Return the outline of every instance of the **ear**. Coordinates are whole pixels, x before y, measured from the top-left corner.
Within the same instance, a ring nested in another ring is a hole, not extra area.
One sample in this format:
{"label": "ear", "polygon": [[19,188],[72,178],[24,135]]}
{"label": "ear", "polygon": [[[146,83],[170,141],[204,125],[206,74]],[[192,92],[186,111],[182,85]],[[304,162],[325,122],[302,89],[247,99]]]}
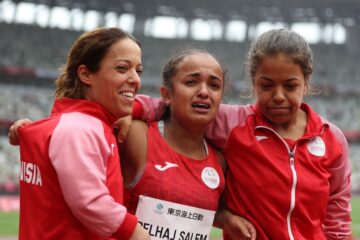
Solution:
{"label": "ear", "polygon": [[165,104],[169,105],[170,103],[170,91],[167,87],[163,86],[161,86],[160,91],[162,97],[164,102],[165,102]]}
{"label": "ear", "polygon": [[90,72],[84,64],[83,64],[79,66],[78,69],[77,73],[79,78],[81,82],[85,83],[87,85],[91,85],[92,83],[92,81],[90,77]]}
{"label": "ear", "polygon": [[309,88],[310,88],[309,84],[310,78],[308,77],[306,78],[305,78],[304,93],[304,95],[307,95],[309,92]]}

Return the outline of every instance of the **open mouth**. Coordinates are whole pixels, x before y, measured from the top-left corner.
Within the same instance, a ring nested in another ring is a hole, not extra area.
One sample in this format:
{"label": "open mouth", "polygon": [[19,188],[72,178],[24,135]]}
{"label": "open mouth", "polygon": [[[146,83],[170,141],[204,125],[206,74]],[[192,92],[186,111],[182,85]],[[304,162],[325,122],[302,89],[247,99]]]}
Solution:
{"label": "open mouth", "polygon": [[134,93],[130,92],[120,92],[119,94],[122,96],[124,96],[128,98],[134,98]]}
{"label": "open mouth", "polygon": [[209,109],[210,108],[210,104],[202,103],[194,103],[193,102],[192,107],[202,109]]}

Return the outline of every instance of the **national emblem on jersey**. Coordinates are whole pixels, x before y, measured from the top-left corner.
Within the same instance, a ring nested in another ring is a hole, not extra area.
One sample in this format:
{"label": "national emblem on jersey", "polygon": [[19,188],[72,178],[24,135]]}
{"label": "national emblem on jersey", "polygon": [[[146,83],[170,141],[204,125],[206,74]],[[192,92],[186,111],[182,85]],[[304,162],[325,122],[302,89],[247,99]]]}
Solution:
{"label": "national emblem on jersey", "polygon": [[325,150],[326,150],[324,141],[323,141],[321,137],[318,136],[308,142],[307,148],[308,150],[312,155],[320,157],[325,155]]}
{"label": "national emblem on jersey", "polygon": [[212,189],[215,189],[219,186],[220,182],[220,178],[218,173],[214,168],[210,167],[206,167],[202,170],[201,177],[202,179],[206,186],[207,186]]}

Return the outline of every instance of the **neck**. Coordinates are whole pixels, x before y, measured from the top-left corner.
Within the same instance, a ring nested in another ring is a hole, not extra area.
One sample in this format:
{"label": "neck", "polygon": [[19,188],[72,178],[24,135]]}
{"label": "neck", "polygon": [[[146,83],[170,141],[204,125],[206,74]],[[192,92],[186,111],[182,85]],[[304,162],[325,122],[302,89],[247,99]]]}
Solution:
{"label": "neck", "polygon": [[204,136],[205,128],[199,129],[189,129],[183,126],[177,122],[169,120],[169,121],[164,122],[164,138],[167,144],[177,152],[187,157],[199,160],[204,159],[207,155],[204,143]]}
{"label": "neck", "polygon": [[276,131],[281,137],[290,139],[292,140],[296,140],[302,137],[306,131],[307,117],[306,113],[303,111],[301,109],[294,120],[290,121],[286,124],[282,124],[280,125],[274,126]]}

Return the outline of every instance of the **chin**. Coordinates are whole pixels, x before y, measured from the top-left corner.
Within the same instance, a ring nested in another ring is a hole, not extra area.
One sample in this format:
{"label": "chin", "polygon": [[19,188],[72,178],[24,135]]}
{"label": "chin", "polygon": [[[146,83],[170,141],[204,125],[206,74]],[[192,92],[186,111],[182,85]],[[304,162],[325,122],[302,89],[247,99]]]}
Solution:
{"label": "chin", "polygon": [[212,121],[212,119],[206,118],[198,118],[193,121],[196,122],[198,124],[206,126],[207,125]]}

